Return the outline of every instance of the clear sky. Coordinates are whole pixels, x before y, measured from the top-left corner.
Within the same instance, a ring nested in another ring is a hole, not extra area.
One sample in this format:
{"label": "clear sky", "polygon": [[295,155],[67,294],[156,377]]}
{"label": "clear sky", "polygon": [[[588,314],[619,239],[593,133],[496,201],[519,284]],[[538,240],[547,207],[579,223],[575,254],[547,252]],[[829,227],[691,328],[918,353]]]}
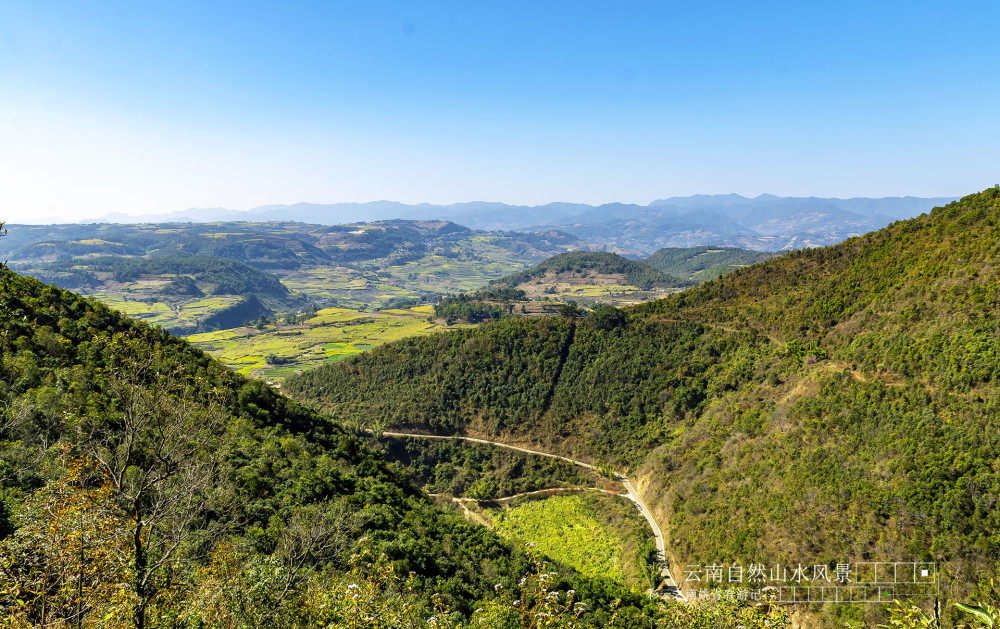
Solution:
{"label": "clear sky", "polygon": [[0,5],[0,220],[29,223],[44,217],[75,219],[113,212],[141,213],[218,206],[240,209],[274,203],[389,200],[440,203],[480,200],[535,204],[553,201],[646,203],[667,196],[710,193],[840,196],[944,196],[971,193],[1000,181],[1000,2],[843,1],[755,2],[587,0],[347,2],[162,1],[144,2],[1,0]]}

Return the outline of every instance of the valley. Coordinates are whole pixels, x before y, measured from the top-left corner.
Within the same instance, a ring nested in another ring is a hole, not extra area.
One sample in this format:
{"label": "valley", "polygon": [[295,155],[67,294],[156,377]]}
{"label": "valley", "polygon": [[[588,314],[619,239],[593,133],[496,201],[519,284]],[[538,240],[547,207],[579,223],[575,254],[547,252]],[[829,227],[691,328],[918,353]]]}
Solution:
{"label": "valley", "polygon": [[[288,394],[318,405],[333,416],[444,435],[472,432],[502,443],[531,442],[537,449],[567,457],[608,460],[641,478],[652,511],[668,530],[670,563],[703,565],[726,558],[746,564],[801,556],[807,561],[863,561],[867,557],[939,562],[951,576],[940,584],[943,597],[960,598],[975,595],[977,580],[996,571],[993,463],[995,459],[994,419],[992,288],[995,282],[996,189],[989,189],[913,220],[832,247],[800,251],[744,269],[667,298],[628,308],[619,318],[505,319],[431,342],[413,337],[341,364],[302,374],[285,382]],[[814,609],[827,624],[850,613],[855,622],[874,618],[875,608]]]}
{"label": "valley", "polygon": [[[85,396],[111,396],[106,376],[88,376],[81,365],[95,352],[112,352],[100,360],[118,361],[127,338],[175,346],[199,366],[173,368],[211,376],[237,414],[262,430],[287,415],[288,453],[355,440],[415,502],[399,509],[434,509],[512,550],[530,541],[594,601],[612,589],[632,618],[654,618],[699,595],[686,580],[672,580],[687,566],[723,562],[768,565],[802,557],[816,566],[902,558],[945,566],[940,594],[950,600],[980,597],[976,579],[995,570],[992,459],[993,380],[992,324],[993,248],[970,233],[993,233],[997,193],[991,189],[923,216],[835,246],[775,256],[721,247],[659,251],[648,264],[606,252],[561,252],[534,263],[527,248],[513,258],[485,245],[493,239],[551,245],[555,236],[474,234],[443,224],[295,228],[318,244],[279,250],[313,258],[308,264],[266,248],[241,260],[210,255],[108,255],[108,238],[80,239],[77,258],[10,262],[92,287],[87,301],[7,272],[6,316],[7,456],[27,467],[39,436],[75,446],[66,429],[91,431]],[[880,622],[888,611],[875,607],[805,605],[798,622],[828,627],[841,622]],[[425,565],[426,577],[467,615],[479,594],[447,584]],[[72,381],[79,391],[59,403],[66,425],[52,419],[52,399]],[[229,251],[247,235],[232,225],[214,225]],[[676,596],[678,603],[642,603],[650,588]],[[516,550],[487,574],[521,570]],[[421,230],[436,234],[433,246],[404,240]],[[11,495],[32,496],[37,486],[14,483]],[[98,346],[72,340],[100,328]],[[105,323],[74,324],[71,311]],[[237,325],[223,327],[227,317],[253,312]],[[387,548],[400,541],[397,534],[378,533]],[[287,513],[270,536],[293,526]],[[133,324],[101,303],[142,319]],[[189,332],[176,342],[163,328]]]}
{"label": "valley", "polygon": [[[440,295],[477,289],[489,281],[526,268],[555,254],[590,246],[571,235],[551,230],[529,233],[475,231],[449,222],[416,220],[328,226],[286,222],[260,223],[199,223],[143,225],[92,224],[85,225],[14,226],[11,237],[0,240],[0,255],[13,270],[119,305],[176,333],[187,334],[231,328],[261,317],[302,313],[314,308],[335,307],[363,310],[432,304]],[[218,297],[221,301],[205,301],[205,296]]]}
{"label": "valley", "polygon": [[[571,302],[588,308],[598,304],[629,305],[655,299],[694,282],[675,278],[611,253],[559,252],[595,247],[554,229],[531,233],[473,231],[446,221],[385,221],[380,223],[324,226],[285,222],[269,223],[105,224],[14,227],[15,238],[0,240],[0,255],[10,256],[9,266],[21,272],[88,295],[126,314],[184,336],[237,371],[278,384],[287,376],[393,340],[480,322],[483,318],[449,315],[449,295],[466,296],[492,282],[523,287],[525,294],[514,306],[504,303],[511,315],[556,316],[560,306]],[[499,311],[499,302],[481,307]]]}
{"label": "valley", "polygon": [[[395,438],[459,441],[506,449],[529,455],[551,458],[600,473],[602,480],[601,487],[582,487],[616,495],[634,503],[640,516],[648,526],[654,553],[648,552],[632,559],[630,568],[644,574],[650,590],[662,596],[674,597],[684,601],[685,597],[674,579],[666,562],[665,542],[661,529],[643,499],[630,480],[606,465],[595,465],[540,450],[473,437],[456,435],[446,437],[413,433],[382,431],[381,436]],[[529,532],[545,527],[547,519],[566,520],[565,516],[549,513],[547,505],[537,505],[536,515],[528,518],[533,524],[524,523],[525,529],[518,526],[508,530],[507,536],[524,538]],[[521,491],[501,497],[489,493],[484,495],[473,486],[471,496],[481,502],[496,503],[518,496],[543,493],[560,489],[580,490],[579,481],[576,486],[555,488],[551,487],[529,491]],[[579,552],[579,542],[556,536],[547,540],[545,545],[568,553]],[[578,501],[572,501],[571,511],[578,511]],[[503,512],[498,512],[488,515],[492,521]],[[634,535],[636,526],[634,522],[630,532],[624,535]],[[617,568],[612,571],[615,575],[622,573],[616,561]],[[597,528],[588,521],[584,528]],[[606,571],[598,569],[595,574],[605,574]],[[590,575],[595,571],[583,570]]]}

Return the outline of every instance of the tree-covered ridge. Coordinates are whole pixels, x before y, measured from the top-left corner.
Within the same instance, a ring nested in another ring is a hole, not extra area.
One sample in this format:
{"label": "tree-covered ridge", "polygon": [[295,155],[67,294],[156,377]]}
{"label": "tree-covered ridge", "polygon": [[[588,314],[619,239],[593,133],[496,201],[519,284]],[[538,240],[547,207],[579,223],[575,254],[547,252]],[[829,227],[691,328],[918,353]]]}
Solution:
{"label": "tree-covered ridge", "polygon": [[106,256],[57,262],[45,266],[41,279],[60,279],[63,284],[72,283],[72,279],[62,274],[80,276],[88,280],[85,285],[82,280],[80,285],[96,286],[99,281],[95,273],[108,273],[115,282],[129,282],[137,280],[143,275],[179,276],[174,280],[177,289],[189,292],[181,294],[227,294],[246,295],[251,293],[281,299],[289,296],[289,291],[273,273],[262,271],[236,260],[200,255],[170,255],[153,258],[127,258]]}
{"label": "tree-covered ridge", "polygon": [[514,288],[552,272],[557,274],[566,273],[580,274],[621,275],[626,284],[646,290],[656,287],[668,288],[686,285],[684,281],[666,274],[640,262],[633,261],[613,253],[574,251],[553,256],[532,268],[494,281],[492,284]]}
{"label": "tree-covered ridge", "polygon": [[[0,278],[0,611],[16,627],[58,622],[140,627],[179,626],[304,626],[319,617],[336,626],[359,613],[341,606],[343,587],[372,587],[382,605],[393,599],[393,586],[377,575],[414,573],[400,592],[420,624],[434,612],[429,595],[438,592],[441,605],[467,617],[478,604],[497,611],[498,591],[518,592],[531,563],[487,530],[440,511],[392,465],[350,433],[262,384],[237,376],[201,352],[158,329],[128,319],[99,304],[2,269]],[[574,588],[590,609],[580,621],[604,622],[612,599],[622,597],[629,614],[643,614],[644,598],[598,580],[554,580],[551,587]],[[351,556],[369,557],[359,565]]]}
{"label": "tree-covered ridge", "polygon": [[699,246],[695,247],[662,248],[640,261],[667,274],[700,283],[734,271],[740,268],[775,257],[779,254],[732,247]]}
{"label": "tree-covered ridge", "polygon": [[801,560],[827,562],[868,557],[940,561],[952,573],[941,586],[945,597],[970,589],[1000,566],[1000,512],[995,508],[1000,484],[995,462],[1000,458],[1000,329],[994,315],[1000,283],[1000,190],[989,189],[919,217],[833,247],[799,251],[743,269],[666,299],[578,321],[498,321],[476,330],[395,346],[300,377],[288,385],[295,395],[323,404],[333,415],[445,430],[467,429],[546,445],[550,450],[631,464],[648,487],[647,499],[669,529],[675,562]]}
{"label": "tree-covered ridge", "polygon": [[737,349],[750,353],[770,344],[767,338],[751,334],[716,332],[694,323],[638,320],[631,323],[619,310],[604,305],[585,319],[504,319],[477,328],[383,345],[364,355],[297,375],[287,380],[283,389],[292,396],[315,403],[337,419],[358,421],[373,427],[397,426],[428,427],[441,433],[469,428],[497,435],[527,436],[551,444],[563,442],[592,457],[638,463],[649,445],[664,437],[662,419],[680,418],[703,407],[708,394],[733,388],[750,378],[755,366],[745,361],[734,367],[723,357]]}
{"label": "tree-covered ridge", "polygon": [[[999,233],[997,210],[1000,205],[1000,189],[990,188],[911,220],[895,222],[884,229],[829,247],[799,251],[744,269],[679,296],[636,307],[637,314],[679,312],[708,316],[721,321],[741,318],[772,329],[814,334],[855,331],[861,324],[866,329],[890,325],[894,328],[915,327],[948,326],[971,314],[969,308],[982,310],[990,300],[998,277],[995,262],[1000,251],[996,244]],[[752,310],[742,315],[735,311],[748,308]],[[853,316],[861,319],[846,325]]]}
{"label": "tree-covered ridge", "polygon": [[459,320],[471,323],[478,323],[488,320],[495,320],[514,313],[513,303],[526,299],[525,291],[504,286],[486,288],[476,291],[441,297],[434,306],[434,317],[443,319],[449,324]]}
{"label": "tree-covered ridge", "polygon": [[358,358],[344,360],[345,369],[330,369],[326,366],[297,375],[286,381],[285,391],[315,401],[333,412],[336,419],[363,422],[366,426],[405,425],[425,425],[436,431],[453,431],[465,425],[473,413],[477,420],[498,430],[514,427],[525,421],[537,421],[547,410],[553,386],[575,330],[572,321],[549,319],[539,320],[509,319],[474,329],[463,329],[444,335],[410,338],[378,347]]}

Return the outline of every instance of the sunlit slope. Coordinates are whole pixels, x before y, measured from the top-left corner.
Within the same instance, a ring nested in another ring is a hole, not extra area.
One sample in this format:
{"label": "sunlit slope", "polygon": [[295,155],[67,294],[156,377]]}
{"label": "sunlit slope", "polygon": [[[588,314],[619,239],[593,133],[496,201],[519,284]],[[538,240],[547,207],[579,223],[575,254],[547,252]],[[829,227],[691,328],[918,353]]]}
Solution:
{"label": "sunlit slope", "polygon": [[750,265],[775,257],[780,254],[732,247],[703,246],[684,248],[661,248],[648,257],[641,260],[645,264],[664,272],[697,283],[701,283]]}
{"label": "sunlit slope", "polygon": [[734,273],[676,298],[638,306],[636,314],[667,314],[720,323],[744,321],[764,329],[815,336],[831,333],[851,334],[870,328],[876,323],[898,329],[919,329],[963,323],[989,309],[996,297],[1000,256],[1000,228],[997,224],[999,189],[988,189],[911,220],[899,221],[882,230],[830,247],[799,251]]}
{"label": "sunlit slope", "polygon": [[[525,301],[574,301],[588,307],[601,303],[618,306],[635,304],[661,297],[665,294],[691,284],[647,265],[613,253],[603,252],[574,251],[556,255],[529,269],[490,282],[492,288],[505,288],[523,291]],[[526,311],[534,314],[546,311],[536,304]]]}
{"label": "sunlit slope", "polygon": [[502,321],[476,330],[382,346],[370,354],[291,379],[288,389],[340,416],[450,431],[464,428],[544,444],[549,448],[632,465],[637,470],[661,520],[668,524],[675,560],[689,563],[781,559],[807,562],[872,558],[901,561],[925,558],[948,562],[959,583],[972,583],[995,569],[1000,553],[998,438],[1000,343],[995,315],[1000,284],[1000,190],[988,189],[926,215],[832,247],[795,252],[618,315],[606,311],[583,320]]}

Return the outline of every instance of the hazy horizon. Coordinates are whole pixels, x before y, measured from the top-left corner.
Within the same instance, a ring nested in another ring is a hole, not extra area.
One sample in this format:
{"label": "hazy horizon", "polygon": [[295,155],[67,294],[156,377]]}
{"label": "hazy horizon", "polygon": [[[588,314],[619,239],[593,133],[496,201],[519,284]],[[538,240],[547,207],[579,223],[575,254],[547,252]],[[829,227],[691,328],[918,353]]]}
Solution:
{"label": "hazy horizon", "polygon": [[[495,205],[513,208],[540,209],[550,206],[571,205],[597,209],[601,207],[618,205],[651,208],[664,207],[659,203],[675,199],[680,200],[724,198],[739,197],[750,202],[765,198],[782,200],[857,201],[925,200],[940,201],[960,198],[965,195],[944,195],[932,197],[918,197],[911,195],[897,195],[882,197],[853,197],[781,196],[765,192],[751,197],[734,193],[707,193],[656,198],[646,203],[630,203],[614,201],[599,204],[591,203],[556,201],[540,204],[527,205],[485,200],[463,201],[448,204],[426,203],[406,203],[385,199],[360,202],[346,202],[316,203],[308,201],[256,205],[245,209],[222,207],[192,207],[166,212],[149,211],[144,213],[110,212],[100,216],[84,216],[67,220],[59,217],[33,217],[27,221],[14,220],[0,216],[8,225],[31,225],[89,223],[167,222],[174,220],[201,222],[217,222],[219,215],[230,213],[237,216],[230,220],[258,220],[265,221],[282,220],[275,218],[266,218],[267,214],[283,208],[293,212],[297,208],[334,208],[350,206],[363,207],[390,205],[406,208],[427,208],[426,216],[417,211],[407,216],[398,216],[387,213],[368,220],[423,219],[432,220],[457,218],[446,214],[434,214],[437,209],[456,210],[460,208]],[[207,216],[200,220],[191,212],[201,212]],[[358,222],[346,218],[344,222]],[[255,219],[257,215],[265,218]]]}

